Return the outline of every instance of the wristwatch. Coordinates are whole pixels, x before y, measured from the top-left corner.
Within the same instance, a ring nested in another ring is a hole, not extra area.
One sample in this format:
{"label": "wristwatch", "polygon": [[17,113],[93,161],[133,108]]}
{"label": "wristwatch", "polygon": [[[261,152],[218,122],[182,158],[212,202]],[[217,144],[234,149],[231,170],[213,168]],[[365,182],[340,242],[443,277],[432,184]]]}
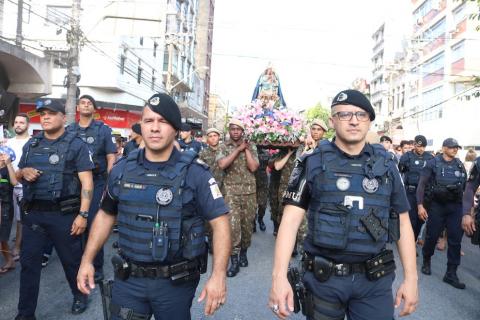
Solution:
{"label": "wristwatch", "polygon": [[87,211],[80,211],[79,214],[80,216],[86,219],[87,217],[88,219],[89,212]]}

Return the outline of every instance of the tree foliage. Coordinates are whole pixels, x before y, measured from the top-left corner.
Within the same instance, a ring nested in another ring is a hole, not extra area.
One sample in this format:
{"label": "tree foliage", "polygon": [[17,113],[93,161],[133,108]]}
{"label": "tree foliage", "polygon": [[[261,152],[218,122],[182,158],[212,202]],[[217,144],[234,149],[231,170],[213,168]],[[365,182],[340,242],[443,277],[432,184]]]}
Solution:
{"label": "tree foliage", "polygon": [[[330,110],[325,108],[319,103],[316,104],[316,105],[312,107],[307,109],[305,113],[308,126],[310,126],[311,122],[315,119],[322,119],[328,127],[330,112]],[[334,131],[330,128],[326,134],[325,133],[325,138],[330,139],[334,136]]]}

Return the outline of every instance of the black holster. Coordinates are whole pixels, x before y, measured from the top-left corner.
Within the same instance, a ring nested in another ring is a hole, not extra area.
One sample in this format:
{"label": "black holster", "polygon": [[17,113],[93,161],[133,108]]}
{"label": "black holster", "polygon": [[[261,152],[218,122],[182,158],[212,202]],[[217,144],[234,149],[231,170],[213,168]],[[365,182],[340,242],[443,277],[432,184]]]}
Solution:
{"label": "black holster", "polygon": [[294,301],[294,313],[298,313],[300,310],[306,316],[306,311],[305,300],[306,290],[302,281],[300,273],[298,269],[293,267],[289,267],[287,274],[287,278],[292,288]]}
{"label": "black holster", "polygon": [[114,272],[114,276],[120,280],[124,281],[128,279],[130,275],[131,271],[131,267],[128,261],[118,254],[114,254],[111,259],[111,260],[113,267]]}

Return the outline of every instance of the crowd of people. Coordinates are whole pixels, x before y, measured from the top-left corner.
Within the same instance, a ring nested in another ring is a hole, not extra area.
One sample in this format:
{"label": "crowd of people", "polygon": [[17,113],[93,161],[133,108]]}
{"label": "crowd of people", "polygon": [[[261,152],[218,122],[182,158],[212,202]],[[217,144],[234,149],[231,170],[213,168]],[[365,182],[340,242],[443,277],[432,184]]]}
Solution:
{"label": "crowd of people", "polygon": [[[1,204],[0,243],[4,261],[0,269],[0,276],[21,264],[20,291],[17,320],[34,320],[41,274],[54,247],[60,259],[73,296],[71,312],[78,315],[88,308],[87,296],[96,285],[111,284],[111,304],[109,308],[114,319],[190,319],[190,309],[200,275],[205,272],[207,251],[213,256],[212,272],[199,298],[205,301],[205,314],[212,314],[225,303],[226,277],[232,278],[249,265],[248,251],[254,232],[266,232],[265,217],[269,207],[277,241],[270,301],[270,309],[281,319],[293,311],[293,293],[286,277],[290,257],[300,255],[311,309],[302,310],[308,319],[342,319],[347,314],[353,319],[364,316],[374,320],[392,318],[393,255],[385,246],[387,242],[397,242],[406,278],[398,291],[395,306],[404,300],[403,316],[413,312],[418,301],[415,242],[422,246],[422,274],[431,275],[431,259],[436,247],[442,250],[441,237],[448,243],[448,263],[443,281],[458,289],[467,287],[456,274],[461,258],[461,243],[464,232],[470,235],[477,231],[473,210],[474,196],[480,184],[480,163],[474,150],[469,150],[463,163],[456,156],[460,146],[454,138],[446,138],[439,152],[429,152],[426,136],[418,135],[397,145],[387,136],[379,137],[380,144],[368,144],[365,137],[376,114],[367,98],[356,90],[344,90],[334,98],[328,126],[321,118],[311,120],[307,137],[297,143],[279,146],[252,144],[244,138],[244,123],[232,118],[223,137],[221,128],[208,128],[204,136],[192,133],[192,126],[182,122],[177,104],[167,94],[156,94],[147,100],[140,123],[133,124],[128,143],[93,116],[97,106],[94,98],[86,94],[77,102],[78,122],[65,127],[65,107],[57,101],[45,100],[37,105],[43,132],[33,137],[28,136],[29,116],[18,113],[13,126],[16,136],[4,144],[10,149],[0,149],[0,194]],[[103,246],[113,230],[118,232],[118,252],[112,260],[115,277],[113,284],[104,280]],[[16,220],[15,243],[10,248],[9,240],[14,219]],[[332,142],[323,138],[330,128],[336,131]],[[349,281],[363,294],[357,300]]]}

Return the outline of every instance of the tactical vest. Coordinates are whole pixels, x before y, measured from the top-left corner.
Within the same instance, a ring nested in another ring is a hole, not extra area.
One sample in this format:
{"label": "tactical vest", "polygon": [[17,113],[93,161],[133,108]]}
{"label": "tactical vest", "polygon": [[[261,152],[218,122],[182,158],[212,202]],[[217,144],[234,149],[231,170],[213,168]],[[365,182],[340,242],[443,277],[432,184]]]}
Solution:
{"label": "tactical vest", "polygon": [[420,176],[421,172],[425,166],[427,161],[431,159],[429,156],[428,159],[425,153],[420,156],[415,153],[411,151],[407,153],[408,161],[407,163],[408,169],[404,176],[405,182],[404,180],[405,185],[418,186]]}
{"label": "tactical vest", "polygon": [[462,198],[463,192],[466,182],[467,175],[464,167],[461,161],[456,157],[452,162],[448,163],[443,159],[442,155],[439,155],[434,158],[434,165],[433,194],[435,200],[443,202],[448,201],[460,201]]}
{"label": "tactical vest", "polygon": [[0,196],[1,206],[8,204],[8,205],[11,204],[13,195],[13,186],[12,186],[7,178],[0,175]]}
{"label": "tactical vest", "polygon": [[92,159],[94,163],[95,167],[94,172],[96,174],[104,174],[107,170],[106,154],[104,150],[101,149],[102,144],[100,143],[102,138],[99,134],[101,128],[103,124],[103,122],[93,120],[91,125],[90,125],[84,130],[80,127],[78,123],[74,123],[68,126],[66,130],[76,133],[78,137],[82,139],[87,145],[89,149],[92,154]]}
{"label": "tactical vest", "polygon": [[35,182],[30,183],[24,180],[23,184],[24,192],[24,197],[27,201],[38,200],[46,200],[56,202],[60,199],[65,199],[75,197],[79,197],[80,191],[80,182],[76,171],[66,167],[67,155],[72,141],[77,137],[73,132],[67,132],[53,143],[46,143],[43,132],[33,138],[28,144],[25,159],[25,167],[32,167],[42,172]]}
{"label": "tactical vest", "polygon": [[[158,262],[173,262],[183,259],[193,259],[205,253],[204,220],[193,212],[187,212],[183,204],[185,180],[188,167],[197,156],[195,152],[182,152],[179,160],[172,171],[161,171],[147,170],[139,161],[144,155],[144,149],[137,149],[129,154],[120,182],[118,209],[119,245],[124,256],[132,261],[149,263]],[[188,211],[192,211],[191,207]]]}
{"label": "tactical vest", "polygon": [[[337,250],[344,254],[365,255],[378,253],[383,249],[388,239],[388,222],[390,210],[390,199],[392,191],[392,179],[389,174],[388,169],[393,157],[388,155],[381,145],[371,145],[366,147],[372,148],[373,154],[367,161],[358,159],[340,157],[331,142],[325,141],[320,143],[312,155],[320,153],[321,166],[316,175],[313,171],[314,178],[308,215],[308,240],[322,251],[322,249]],[[361,220],[367,218],[371,219],[377,226],[378,235],[376,239],[369,233]]]}

